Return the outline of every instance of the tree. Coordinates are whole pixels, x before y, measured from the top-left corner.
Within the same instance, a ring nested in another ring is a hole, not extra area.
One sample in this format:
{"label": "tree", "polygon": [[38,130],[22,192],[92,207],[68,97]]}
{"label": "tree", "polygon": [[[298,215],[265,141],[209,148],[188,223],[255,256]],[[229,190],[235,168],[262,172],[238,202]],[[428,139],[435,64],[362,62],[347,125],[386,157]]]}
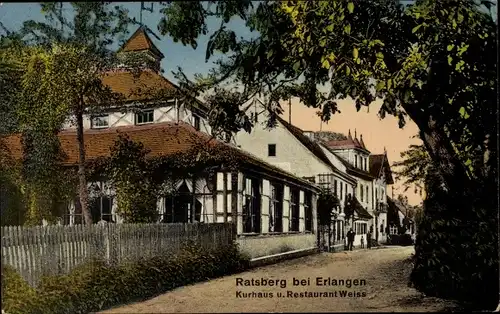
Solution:
{"label": "tree", "polygon": [[[18,35],[28,45],[40,46],[26,59],[24,71],[25,79],[24,92],[34,94],[37,102],[27,99],[19,114],[25,117],[25,122],[34,125],[24,132],[34,131],[47,119],[43,113],[49,112],[56,117],[48,128],[49,133],[56,134],[67,119],[76,124],[79,155],[78,166],[79,188],[79,197],[86,224],[91,224],[92,220],[88,208],[88,196],[85,159],[85,148],[83,134],[83,115],[94,113],[108,106],[117,104],[122,98],[101,83],[102,73],[113,67],[117,61],[114,54],[109,49],[112,43],[121,35],[126,35],[129,21],[127,11],[118,6],[110,7],[110,2],[93,2],[89,3],[71,3],[73,17],[70,21],[65,13],[65,5],[61,3],[41,3],[42,12],[45,16],[45,22],[25,21]],[[31,109],[41,113],[36,117],[31,116]],[[29,71],[32,65],[36,71]]]}
{"label": "tree", "polygon": [[157,183],[153,180],[154,174],[154,169],[145,157],[149,152],[142,144],[131,141],[127,136],[120,135],[112,149],[107,171],[112,185],[116,190],[118,214],[128,223],[142,223],[155,221],[157,212],[156,208],[157,204],[157,194],[159,187]]}
{"label": "tree", "polygon": [[[432,196],[425,205],[427,223],[422,223],[417,262],[415,270],[423,278],[416,285],[425,293],[480,302],[497,297],[498,284],[493,285],[491,281],[481,286],[479,278],[498,278],[496,242],[496,204],[488,199],[496,193],[492,187],[497,186],[495,101],[497,92],[496,71],[497,40],[496,25],[491,15],[480,8],[478,2],[470,0],[446,1],[421,0],[405,7],[395,0],[359,1],[288,1],[260,2],[256,8],[243,2],[239,7],[232,3],[217,4],[214,10],[199,3],[169,2],[164,11],[167,23],[159,23],[161,33],[195,46],[198,34],[207,33],[205,18],[214,15],[222,18],[221,27],[213,33],[206,49],[208,60],[216,52],[222,52],[227,57],[217,61],[217,67],[206,77],[196,77],[196,83],[186,82],[181,85],[195,92],[206,91],[225,82],[238,82],[242,88],[232,92],[244,100],[259,93],[264,93],[268,111],[280,114],[279,100],[297,97],[307,106],[320,109],[324,121],[338,111],[335,99],[353,98],[358,110],[379,98],[384,99],[379,113],[382,118],[388,114],[398,117],[401,128],[409,118],[416,123],[425,148],[435,170],[427,175],[426,186]],[[235,13],[245,20],[247,26],[260,34],[254,39],[239,39],[225,25]],[[475,249],[472,239],[481,239],[485,245],[479,248],[484,259],[465,258],[457,265],[446,262],[450,252]],[[445,237],[457,233],[461,237],[442,241],[443,253],[438,252],[433,236]],[[439,280],[429,277],[434,265],[444,265],[438,273]],[[179,32],[190,27],[185,22],[189,17],[194,25],[189,31]],[[330,88],[328,93],[319,92],[322,85]],[[455,230],[458,225],[466,225],[462,233]],[[479,263],[476,272],[471,269],[473,263]],[[481,5],[491,5],[490,1],[481,1]],[[456,220],[450,220],[452,212]]]}
{"label": "tree", "polygon": [[331,189],[327,188],[323,188],[320,192],[318,196],[317,204],[318,222],[321,225],[331,225],[332,220],[336,218],[335,210],[340,206],[340,202],[337,196],[333,193]]}
{"label": "tree", "polygon": [[[208,16],[231,17],[237,12],[246,22],[248,27],[261,35],[255,40],[237,40],[234,33],[225,27],[228,18],[224,19],[221,28],[212,35],[207,48],[207,59],[217,51],[229,54],[227,59],[218,61],[219,67],[204,79],[198,78],[198,88],[212,87],[229,78],[234,79],[244,86],[246,95],[267,91],[269,108],[273,112],[279,111],[278,100],[292,96],[299,97],[305,105],[322,109],[322,118],[327,119],[337,111],[335,99],[350,97],[356,100],[356,107],[367,106],[377,97],[383,97],[384,102],[379,115],[393,114],[399,117],[402,126],[409,116],[420,128],[423,141],[432,157],[439,162],[449,185],[456,183],[454,176],[461,172],[467,182],[471,175],[465,168],[471,161],[468,155],[458,158],[456,151],[461,147],[466,151],[473,150],[477,145],[482,146],[484,138],[488,135],[493,143],[494,118],[491,110],[496,92],[494,81],[495,57],[495,25],[490,16],[478,10],[472,1],[443,2],[421,1],[405,9],[395,1],[387,0],[370,3],[336,1],[332,3],[295,1],[260,3],[254,11],[249,3],[236,6],[217,4],[216,10],[208,10],[202,4],[178,2],[168,4],[163,11],[168,22],[162,21],[159,26],[161,33],[195,46],[198,34],[207,32],[203,18]],[[190,32],[179,33],[178,29],[186,29],[185,16],[188,7],[195,8],[200,19]],[[487,54],[493,64],[477,64],[476,54],[480,52]],[[324,84],[332,85],[328,96],[320,93],[317,87]],[[488,126],[481,131],[470,121],[479,121]],[[455,12],[454,19],[448,19],[449,12]],[[450,80],[442,81],[443,75],[450,75]]]}
{"label": "tree", "polygon": [[425,179],[427,175],[432,169],[432,161],[424,146],[425,145],[410,145],[408,149],[400,153],[402,160],[393,163],[394,172],[396,180],[403,180],[404,191],[406,191],[413,186],[415,193],[419,193],[422,195]]}

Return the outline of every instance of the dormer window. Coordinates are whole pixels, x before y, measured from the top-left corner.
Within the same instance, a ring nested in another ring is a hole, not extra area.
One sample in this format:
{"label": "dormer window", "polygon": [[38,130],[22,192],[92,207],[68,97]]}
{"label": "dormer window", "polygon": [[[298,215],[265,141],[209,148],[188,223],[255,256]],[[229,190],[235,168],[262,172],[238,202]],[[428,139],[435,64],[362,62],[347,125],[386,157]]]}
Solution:
{"label": "dormer window", "polygon": [[94,129],[108,128],[109,126],[109,115],[101,115],[97,116],[93,116],[91,119],[91,128]]}
{"label": "dormer window", "polygon": [[154,121],[154,110],[150,109],[152,110],[146,110],[138,112],[135,115],[135,124],[137,125],[153,123]]}

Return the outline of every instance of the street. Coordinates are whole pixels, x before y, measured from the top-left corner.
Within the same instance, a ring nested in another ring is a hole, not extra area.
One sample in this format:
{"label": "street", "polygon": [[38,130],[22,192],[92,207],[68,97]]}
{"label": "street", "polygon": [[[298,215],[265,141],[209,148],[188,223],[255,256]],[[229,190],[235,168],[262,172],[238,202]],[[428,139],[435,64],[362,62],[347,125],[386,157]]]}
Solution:
{"label": "street", "polygon": [[433,312],[444,311],[453,307],[451,302],[423,296],[414,289],[407,285],[412,266],[409,257],[414,251],[414,247],[393,247],[373,250],[356,250],[351,252],[325,253],[287,261],[277,264],[258,268],[239,274],[180,288],[146,301],[119,307],[101,313],[151,313],[214,312],[354,312],[364,311],[375,312],[379,311],[390,312]]}

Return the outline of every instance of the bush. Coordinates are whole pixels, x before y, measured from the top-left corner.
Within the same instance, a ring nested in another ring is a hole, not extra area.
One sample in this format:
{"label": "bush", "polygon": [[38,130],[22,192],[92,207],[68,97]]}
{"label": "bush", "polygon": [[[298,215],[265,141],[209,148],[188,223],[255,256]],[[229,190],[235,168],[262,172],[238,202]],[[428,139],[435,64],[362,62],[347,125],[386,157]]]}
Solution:
{"label": "bush", "polygon": [[22,310],[33,307],[33,300],[37,292],[11,267],[7,265],[2,265],[1,270],[2,288],[1,292],[2,304],[2,309],[8,309],[8,313],[30,313]]}
{"label": "bush", "polygon": [[414,244],[411,235],[407,234],[403,234],[399,235],[390,235],[388,242],[389,245],[396,245],[407,246],[412,245]]}
{"label": "bush", "polygon": [[32,288],[12,269],[2,267],[2,309],[10,314],[23,313],[86,313],[98,311],[117,305],[146,299],[165,292],[174,288],[245,270],[249,264],[249,259],[240,255],[236,245],[232,245],[216,250],[206,250],[189,243],[179,254],[171,257],[158,257],[118,266],[109,266],[102,261],[94,260],[73,270],[70,274],[61,276],[51,276],[42,278],[36,290]]}
{"label": "bush", "polygon": [[412,284],[420,291],[428,295],[448,299],[458,300],[470,306],[472,310],[494,310],[498,302],[498,283],[499,277],[498,266],[497,229],[498,225],[496,199],[490,196],[496,193],[494,184],[479,186],[477,190],[468,193],[463,191],[450,195],[436,188],[432,190],[433,192],[424,202],[425,207],[418,233],[415,248],[415,264],[411,277]]}

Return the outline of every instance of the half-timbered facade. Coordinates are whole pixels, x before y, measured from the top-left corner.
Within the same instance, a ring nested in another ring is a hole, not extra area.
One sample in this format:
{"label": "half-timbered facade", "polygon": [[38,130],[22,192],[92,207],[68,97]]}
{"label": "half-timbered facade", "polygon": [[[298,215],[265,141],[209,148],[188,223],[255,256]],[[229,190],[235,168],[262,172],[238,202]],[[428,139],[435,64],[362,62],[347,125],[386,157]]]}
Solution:
{"label": "half-timbered facade", "polygon": [[[315,184],[269,164],[253,155],[234,146],[215,139],[184,122],[166,122],[144,126],[137,126],[114,128],[99,130],[88,129],[84,131],[84,140],[86,144],[86,157],[89,162],[110,156],[110,150],[120,134],[125,135],[132,141],[141,142],[149,152],[148,157],[163,157],[188,152],[203,143],[215,148],[220,154],[231,155],[237,166],[229,168],[221,164],[209,173],[195,174],[185,177],[169,180],[175,192],[159,198],[157,202],[157,223],[194,223],[233,222],[236,226],[241,249],[254,258],[282,252],[285,246],[289,251],[316,248],[316,200],[319,189]],[[90,198],[89,206],[94,223],[102,220],[112,223],[124,222],[119,213],[116,193],[103,172],[99,180],[89,183]],[[76,167],[78,160],[78,146],[75,130],[65,130],[58,135],[65,158],[64,165],[68,167]],[[69,203],[61,222],[69,225],[83,223],[83,217],[78,198]],[[17,161],[22,158],[22,148],[20,135],[15,135],[3,139],[3,143]]]}
{"label": "half-timbered facade", "polygon": [[[126,63],[102,74],[102,83],[113,91],[122,95],[126,99],[117,106],[111,106],[101,110],[96,114],[84,114],[83,125],[85,129],[102,129],[127,126],[136,126],[167,122],[186,122],[198,130],[210,134],[211,130],[207,120],[208,109],[204,104],[196,99],[180,95],[178,87],[162,75],[160,71],[160,64],[164,56],[154,44],[144,28],[140,27],[118,51],[118,56],[125,60],[139,57],[145,60],[141,66],[134,63],[134,67],[127,67]],[[63,129],[70,129],[75,128],[73,119],[69,118]]]}

